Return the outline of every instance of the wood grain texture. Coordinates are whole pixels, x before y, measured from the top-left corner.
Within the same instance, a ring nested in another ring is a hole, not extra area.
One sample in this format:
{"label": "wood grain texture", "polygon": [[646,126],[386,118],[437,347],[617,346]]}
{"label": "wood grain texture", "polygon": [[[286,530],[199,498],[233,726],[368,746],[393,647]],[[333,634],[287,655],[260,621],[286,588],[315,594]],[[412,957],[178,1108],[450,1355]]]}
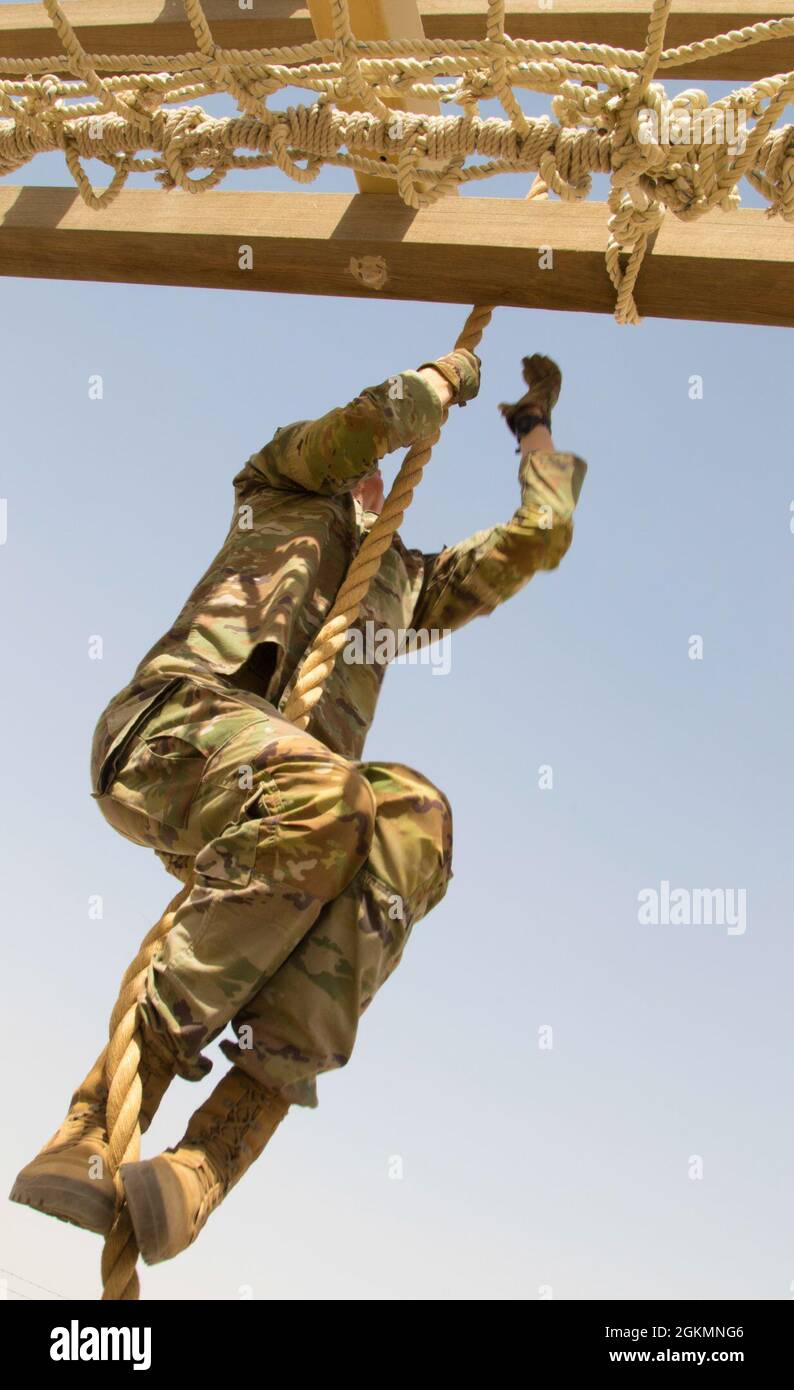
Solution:
{"label": "wood grain texture", "polygon": [[[216,191],[198,198],[180,192],[124,191],[106,212],[92,212],[70,188],[1,188],[0,193],[0,275],[20,276],[470,304],[481,303],[612,314],[615,295],[603,264],[608,210],[601,204],[532,203],[524,200],[460,197],[414,213],[393,195]],[[648,316],[794,326],[794,241],[789,227],[756,209],[714,214],[689,225],[668,216],[643,266],[636,294],[642,313]],[[554,269],[539,269],[538,246],[554,248]],[[252,247],[253,269],[239,269],[240,246]]]}

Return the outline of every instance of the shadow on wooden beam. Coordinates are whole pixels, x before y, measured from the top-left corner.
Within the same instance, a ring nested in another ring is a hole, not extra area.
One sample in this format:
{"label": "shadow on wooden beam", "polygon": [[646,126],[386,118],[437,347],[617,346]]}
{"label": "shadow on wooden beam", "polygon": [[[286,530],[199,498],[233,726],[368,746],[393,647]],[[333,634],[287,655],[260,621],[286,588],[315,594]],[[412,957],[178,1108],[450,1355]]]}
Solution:
{"label": "shadow on wooden beam", "polygon": [[[387,195],[215,191],[196,198],[180,192],[125,190],[105,212],[90,211],[72,188],[0,187],[0,275],[472,304],[479,303],[611,314],[616,296],[605,269],[608,209],[603,205],[468,197],[446,199],[416,213]],[[646,316],[788,326],[794,325],[794,239],[788,226],[757,209],[726,213],[716,211],[696,223],[683,223],[668,215],[643,266],[636,294]]]}

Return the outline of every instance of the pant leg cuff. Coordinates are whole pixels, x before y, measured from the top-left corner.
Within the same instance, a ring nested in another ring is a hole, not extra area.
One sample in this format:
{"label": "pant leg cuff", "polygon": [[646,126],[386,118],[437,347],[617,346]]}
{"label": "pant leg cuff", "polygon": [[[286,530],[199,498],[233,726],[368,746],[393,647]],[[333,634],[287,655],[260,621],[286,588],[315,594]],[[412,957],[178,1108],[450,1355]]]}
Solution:
{"label": "pant leg cuff", "polygon": [[257,1082],[278,1094],[284,1100],[290,1104],[310,1108],[318,1108],[318,1099],[315,1078],[309,1078],[287,1083],[270,1075],[267,1064],[260,1061],[252,1049],[243,1049],[229,1039],[220,1042],[220,1049],[226,1058]]}

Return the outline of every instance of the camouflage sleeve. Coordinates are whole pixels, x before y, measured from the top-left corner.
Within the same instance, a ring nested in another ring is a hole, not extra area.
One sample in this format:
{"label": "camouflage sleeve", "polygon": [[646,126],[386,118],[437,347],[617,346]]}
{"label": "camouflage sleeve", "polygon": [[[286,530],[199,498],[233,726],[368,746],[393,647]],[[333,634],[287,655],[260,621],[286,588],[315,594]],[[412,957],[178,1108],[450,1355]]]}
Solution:
{"label": "camouflage sleeve", "polygon": [[285,489],[295,489],[332,495],[345,491],[373,470],[386,453],[434,434],[441,425],[443,409],[439,396],[416,371],[408,370],[376,386],[366,388],[349,404],[334,409],[314,421],[299,421],[278,429],[273,439],[249,459],[239,480]]}
{"label": "camouflage sleeve", "polygon": [[522,461],[519,473],[522,502],[509,522],[481,531],[439,553],[425,557],[425,575],[412,621],[414,629],[456,630],[476,616],[491,613],[500,604],[520,591],[537,571],[555,569],[570,546],[573,533],[572,517],[586,468],[584,461],[572,454],[537,450]]}

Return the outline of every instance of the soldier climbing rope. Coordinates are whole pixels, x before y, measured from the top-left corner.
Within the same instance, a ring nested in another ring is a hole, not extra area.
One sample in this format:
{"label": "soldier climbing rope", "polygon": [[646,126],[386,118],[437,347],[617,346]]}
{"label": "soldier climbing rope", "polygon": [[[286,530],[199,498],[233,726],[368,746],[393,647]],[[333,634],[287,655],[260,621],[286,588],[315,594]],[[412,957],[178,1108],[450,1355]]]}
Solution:
{"label": "soldier climbing rope", "polygon": [[[107,1124],[109,1139],[109,1164],[117,1195],[117,1214],[112,1228],[106,1238],[102,1258],[103,1299],[136,1299],[139,1295],[139,1281],[136,1269],[138,1251],[120,1174],[121,1166],[137,1162],[140,1156],[140,1115],[142,1092],[140,1079],[141,1041],[137,1025],[137,1007],[146,984],[149,967],[193,883],[188,869],[183,891],[171,902],[159,922],[148,933],[135,960],[126,972],[110,1023],[110,1041],[103,1061],[108,1089]],[[333,606],[307,654],[284,710],[286,720],[304,730],[355,620],[372,581],[399,528],[437,440],[438,434],[411,447],[403,462],[380,515],[364,539],[351,564]],[[492,316],[491,306],[472,309],[454,347],[474,352]],[[185,873],[185,866],[174,859],[170,868],[178,874]]]}
{"label": "soldier climbing rope", "polygon": [[[362,173],[391,174],[406,205],[420,208],[470,181],[505,172],[536,172],[531,197],[585,198],[595,171],[611,175],[608,262],[619,322],[640,322],[634,294],[643,257],[667,209],[685,221],[738,203],[737,183],[746,175],[778,215],[794,220],[794,144],[791,127],[773,129],[794,90],[794,73],[772,76],[715,104],[716,110],[751,113],[757,121],[742,154],[716,146],[683,150],[638,137],[640,111],[661,109],[665,97],[654,75],[705,54],[794,32],[794,19],[770,22],[672,51],[663,49],[672,0],[653,0],[645,49],[635,53],[603,45],[517,41],[505,36],[505,0],[488,0],[486,41],[453,44],[412,39],[363,44],[354,37],[345,0],[332,0],[334,38],[290,49],[227,51],[217,46],[199,0],[184,0],[197,51],[178,57],[103,57],[85,52],[58,1],[43,0],[64,49],[56,61],[0,59],[0,173],[10,172],[46,150],[62,149],[81,196],[99,214],[113,202],[132,172],[154,172],[163,188],[202,193],[217,187],[230,170],[276,166],[298,182],[309,183],[326,162]],[[175,854],[169,866],[185,882],[125,973],[111,1020],[109,1044],[94,1066],[107,1086],[108,1165],[115,1192],[115,1213],[102,1253],[104,1299],[138,1298],[137,1245],[122,1170],[140,1162],[142,1083],[141,1007],[150,971],[195,883],[190,861]],[[296,730],[305,731],[424,472],[439,430],[411,446],[378,520],[368,530],[292,684],[282,712]],[[385,102],[410,95],[459,104],[465,113],[452,119],[392,110]],[[474,354],[495,306],[472,308],[453,351]],[[557,123],[525,117],[513,88],[551,92]],[[289,84],[318,92],[314,105],[275,113],[266,106],[268,96]],[[214,118],[187,102],[220,92],[230,93],[242,112],[239,118]],[[109,187],[99,194],[90,185],[80,161],[98,157],[114,171]],[[479,101],[499,98],[509,120],[480,119]],[[707,104],[703,93],[689,92],[678,106],[701,113]],[[334,108],[334,100],[361,102],[353,114]],[[442,74],[456,75],[449,87],[434,81]],[[486,164],[465,163],[472,156],[487,156]]]}

